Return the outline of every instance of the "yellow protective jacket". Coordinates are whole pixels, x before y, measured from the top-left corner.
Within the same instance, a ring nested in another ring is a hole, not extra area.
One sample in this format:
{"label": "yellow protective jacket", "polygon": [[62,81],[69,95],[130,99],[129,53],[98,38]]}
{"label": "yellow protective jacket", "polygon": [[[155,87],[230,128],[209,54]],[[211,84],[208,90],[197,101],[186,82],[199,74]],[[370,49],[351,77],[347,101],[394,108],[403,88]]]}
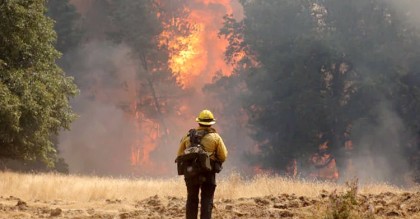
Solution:
{"label": "yellow protective jacket", "polygon": [[[201,141],[201,145],[203,145],[203,149],[207,152],[213,153],[210,157],[211,159],[216,160],[223,163],[226,160],[228,153],[227,149],[222,139],[219,134],[215,132],[216,131],[212,128],[206,127],[198,127],[197,130],[209,129],[210,133],[209,133],[203,137]],[[190,147],[190,139],[188,135],[185,135],[181,140],[178,151],[177,156],[183,155],[186,148]]]}

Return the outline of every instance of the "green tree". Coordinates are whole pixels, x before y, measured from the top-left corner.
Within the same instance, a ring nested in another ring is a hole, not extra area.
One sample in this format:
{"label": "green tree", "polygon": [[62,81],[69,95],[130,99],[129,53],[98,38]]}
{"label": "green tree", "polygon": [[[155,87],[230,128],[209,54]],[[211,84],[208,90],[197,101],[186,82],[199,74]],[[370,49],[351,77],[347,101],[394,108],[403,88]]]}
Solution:
{"label": "green tree", "polygon": [[[242,50],[246,53],[245,60],[250,56],[255,56],[250,60],[239,61],[239,70],[236,77],[241,77],[245,82],[248,92],[242,92],[243,107],[247,110],[249,117],[249,127],[254,138],[259,144],[261,151],[258,160],[264,160],[263,166],[280,169],[286,165],[289,160],[310,153],[315,132],[325,126],[322,120],[324,113],[320,94],[322,79],[319,70],[326,61],[332,56],[329,50],[316,36],[316,22],[311,16],[311,5],[306,1],[265,1],[261,4],[251,1],[243,1],[246,17],[241,24],[235,24],[230,18],[225,18],[225,28],[221,30],[221,35],[232,36],[239,35],[239,43],[232,44],[233,40],[229,40],[231,43],[226,55],[239,53],[233,50]],[[313,117],[311,113],[318,113],[320,117]],[[258,64],[250,65],[255,58]]]}
{"label": "green tree", "polygon": [[77,93],[77,89],[71,78],[67,77],[64,73],[56,64],[56,60],[60,57],[60,53],[54,48],[56,35],[53,29],[53,21],[45,15],[46,9],[44,0],[25,1],[21,0],[0,1],[0,103],[0,139],[2,146],[0,150],[0,157],[21,160],[39,160],[51,166],[56,162],[57,153],[51,139],[63,128],[67,129],[75,117],[68,102],[69,98]]}
{"label": "green tree", "polygon": [[416,63],[420,57],[418,51],[419,38],[418,31],[411,26],[404,12],[396,10],[395,5],[384,1],[357,1],[337,3],[333,1],[323,1],[324,6],[328,11],[325,21],[327,28],[325,38],[333,47],[352,67],[352,71],[358,75],[357,91],[346,106],[346,115],[347,121],[353,125],[353,138],[359,153],[369,153],[393,163],[386,168],[385,179],[396,181],[395,174],[401,174],[400,169],[407,169],[406,162],[410,158],[403,154],[411,135],[418,132],[418,125],[420,121],[416,118],[418,101],[418,95],[415,91],[419,84],[414,81],[407,84],[407,78],[416,78],[419,74]]}
{"label": "green tree", "polygon": [[[239,23],[226,16],[225,25],[221,30],[221,35],[226,37],[230,43],[226,53],[228,61],[235,60],[235,54],[241,53],[246,55],[238,64],[235,75],[230,79],[230,86],[236,86],[239,80],[246,84],[247,91],[237,93],[249,115],[249,124],[255,140],[259,143],[261,151],[258,159],[264,166],[283,169],[290,158],[300,158],[304,161],[316,149],[318,133],[330,133],[333,139],[332,151],[337,154],[342,150],[346,132],[352,127],[352,138],[361,151],[372,151],[390,160],[402,159],[393,155],[400,154],[406,132],[414,132],[419,120],[414,120],[418,107],[417,83],[407,78],[417,78],[418,72],[416,63],[420,57],[417,51],[419,41],[417,29],[409,26],[404,16],[397,12],[393,6],[385,1],[368,1],[360,0],[348,2],[335,1],[289,0],[270,0],[262,2],[242,0],[246,18]],[[399,119],[404,121],[398,126]]]}
{"label": "green tree", "polygon": [[54,29],[57,35],[57,39],[55,48],[64,54],[70,50],[78,46],[83,32],[81,31],[80,22],[81,19],[79,14],[78,14],[74,5],[70,4],[69,0],[47,0],[47,15],[54,20]]}

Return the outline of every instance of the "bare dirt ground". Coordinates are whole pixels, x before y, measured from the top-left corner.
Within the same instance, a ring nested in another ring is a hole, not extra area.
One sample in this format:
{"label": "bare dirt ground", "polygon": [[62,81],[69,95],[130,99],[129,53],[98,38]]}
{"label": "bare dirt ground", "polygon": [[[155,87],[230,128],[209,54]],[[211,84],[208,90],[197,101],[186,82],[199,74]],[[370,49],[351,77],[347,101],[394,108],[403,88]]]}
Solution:
{"label": "bare dirt ground", "polygon": [[[185,198],[175,197],[161,197],[156,195],[139,201],[132,201],[116,199],[82,203],[78,202],[54,200],[55,201],[42,201],[38,200],[30,201],[26,201],[13,196],[0,198],[0,218],[7,218],[108,218],[184,218],[185,212]],[[256,197],[252,198],[222,199],[215,200],[215,204],[213,218],[318,218],[323,217],[322,213],[329,206],[329,194],[325,191],[318,197],[313,198],[291,194],[285,194],[274,196]],[[420,192],[396,194],[389,192],[375,195],[358,195],[359,208],[355,209],[363,215],[371,215],[375,218],[420,218]]]}

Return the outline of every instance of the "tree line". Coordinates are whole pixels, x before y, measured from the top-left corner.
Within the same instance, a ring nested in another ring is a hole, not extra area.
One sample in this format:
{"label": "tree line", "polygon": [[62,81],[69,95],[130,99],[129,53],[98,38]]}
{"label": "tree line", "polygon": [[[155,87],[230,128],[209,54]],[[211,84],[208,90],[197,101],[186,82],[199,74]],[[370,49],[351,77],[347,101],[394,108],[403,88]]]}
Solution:
{"label": "tree line", "polygon": [[[241,21],[237,21],[230,15],[225,16],[225,23],[220,32],[221,37],[228,39],[230,43],[226,53],[226,60],[237,65],[234,76],[220,81],[219,86],[244,84],[248,90],[236,94],[249,116],[248,126],[254,140],[258,141],[261,153],[249,156],[265,167],[283,171],[291,160],[298,159],[303,170],[308,167],[308,157],[317,150],[320,135],[328,135],[331,139],[330,149],[336,156],[342,170],[346,169],[343,161],[349,152],[353,158],[372,159],[377,172],[388,169],[385,174],[370,176],[390,180],[411,170],[418,173],[420,120],[418,115],[420,103],[419,89],[420,83],[420,69],[417,64],[420,59],[419,29],[409,21],[412,7],[397,7],[395,2],[375,0],[336,1],[330,0],[317,1],[313,0],[271,0],[263,1],[241,0],[245,13],[245,18]],[[354,147],[351,152],[345,151],[345,142],[351,140]],[[381,167],[379,160],[385,160],[388,165]],[[217,82],[208,89],[218,87]],[[404,1],[409,5],[413,1]]]}
{"label": "tree line", "polygon": [[[339,167],[345,168],[344,158],[349,155],[344,146],[345,142],[351,140],[354,146],[351,155],[355,159],[375,156],[373,162],[385,159],[389,171],[383,174],[389,180],[393,174],[402,174],[401,168],[414,170],[419,167],[415,155],[419,153],[420,119],[417,112],[420,108],[420,70],[417,64],[420,60],[419,30],[417,25],[412,23],[413,7],[401,7],[392,1],[370,0],[355,0],[350,2],[327,0],[269,0],[263,1],[241,0],[245,15],[243,20],[238,21],[226,14],[220,35],[229,41],[225,61],[235,66],[233,76],[219,77],[205,87],[205,92],[221,99],[228,98],[222,106],[235,125],[244,121],[235,121],[238,104],[247,115],[246,128],[254,141],[258,142],[259,152],[243,154],[251,165],[261,165],[265,168],[283,171],[291,160],[298,159],[302,168],[306,169],[308,157],[316,151],[320,135],[330,135],[332,140],[330,149],[338,159]],[[76,82],[82,90],[90,85],[81,80],[84,76],[74,71],[74,61],[69,58],[72,50],[89,37],[104,37],[116,43],[124,43],[133,48],[132,55],[141,65],[137,75],[141,83],[139,110],[163,124],[165,114],[177,108],[177,101],[170,98],[162,99],[166,94],[156,94],[155,86],[170,87],[167,91],[183,95],[187,92],[179,88],[167,65],[169,50],[158,40],[163,24],[178,16],[185,16],[181,1],[161,7],[154,1],[95,1],[95,7],[106,19],[107,30],[94,33],[86,27],[76,9],[67,1],[45,0],[21,1],[0,1],[0,122],[1,158],[38,161],[52,167],[59,160],[56,137],[59,131],[67,128],[76,117],[69,104],[69,99],[77,94]],[[188,24],[173,24],[177,34],[188,34]],[[411,0],[403,0],[406,5],[413,4]],[[75,76],[75,81],[67,75]]]}

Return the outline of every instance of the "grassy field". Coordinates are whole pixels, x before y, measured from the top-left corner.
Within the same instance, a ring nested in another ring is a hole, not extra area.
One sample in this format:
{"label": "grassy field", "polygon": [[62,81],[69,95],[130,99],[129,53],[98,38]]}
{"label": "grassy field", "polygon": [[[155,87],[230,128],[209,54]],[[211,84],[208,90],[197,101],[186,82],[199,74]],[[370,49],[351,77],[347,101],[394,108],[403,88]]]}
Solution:
{"label": "grassy field", "polygon": [[[157,218],[185,218],[186,188],[182,177],[166,178],[114,178],[87,176],[48,174],[27,174],[8,172],[0,172],[0,219],[19,218],[48,218],[52,217],[88,219],[93,218]],[[369,184],[348,186],[341,184],[290,179],[277,176],[259,175],[247,179],[236,173],[232,173],[224,177],[219,177],[215,197],[213,219],[240,218],[321,218],[330,219],[361,218],[420,218],[420,191],[418,187],[404,189],[385,184]]]}
{"label": "grassy field", "polygon": [[[141,200],[155,195],[162,196],[167,196],[186,197],[186,188],[182,177],[178,177],[166,179],[149,179],[141,178],[137,179],[115,178],[111,178],[88,176],[65,175],[51,174],[25,174],[9,172],[0,172],[0,193],[4,196],[15,196],[27,200],[43,200],[47,201],[55,199],[77,201],[92,201],[112,199]],[[298,196],[316,197],[324,190],[330,192],[334,190],[343,191],[345,186],[332,183],[320,182],[312,182],[300,180],[295,180],[276,176],[258,175],[250,179],[246,180],[237,173],[233,173],[226,177],[218,179],[218,184],[215,196],[216,199],[232,199],[267,196],[267,195],[294,194]],[[413,189],[403,189],[393,186],[385,184],[368,184],[359,186],[359,194],[377,194],[391,191],[395,193],[411,192]]]}

